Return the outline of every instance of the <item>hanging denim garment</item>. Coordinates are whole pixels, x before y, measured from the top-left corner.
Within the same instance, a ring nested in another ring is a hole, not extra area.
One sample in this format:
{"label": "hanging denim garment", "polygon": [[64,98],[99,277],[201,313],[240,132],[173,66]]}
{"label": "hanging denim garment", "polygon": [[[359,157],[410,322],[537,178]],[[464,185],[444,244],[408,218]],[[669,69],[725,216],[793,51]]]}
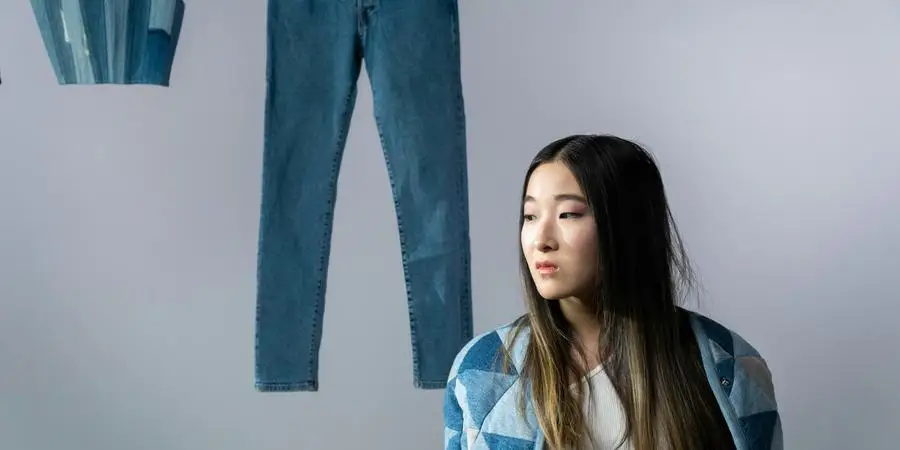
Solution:
{"label": "hanging denim garment", "polygon": [[[333,212],[340,163],[356,97],[357,80],[364,62],[371,84],[376,120],[391,183],[400,240],[402,266],[404,270],[411,337],[414,386],[421,389],[443,389],[455,355],[472,336],[469,225],[467,182],[466,128],[461,81],[457,0],[269,0],[267,90],[258,271],[256,354],[256,388],[262,391],[318,391],[318,354],[321,340]],[[369,291],[364,301],[403,301]]]}
{"label": "hanging denim garment", "polygon": [[142,84],[168,86],[177,43],[181,29],[185,6],[181,0],[31,0],[32,5],[40,32],[59,84]]}

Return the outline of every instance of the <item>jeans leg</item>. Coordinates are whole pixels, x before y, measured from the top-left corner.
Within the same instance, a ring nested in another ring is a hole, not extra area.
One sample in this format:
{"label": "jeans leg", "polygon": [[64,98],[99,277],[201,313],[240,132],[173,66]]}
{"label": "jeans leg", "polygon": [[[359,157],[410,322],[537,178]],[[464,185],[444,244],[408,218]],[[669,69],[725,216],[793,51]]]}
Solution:
{"label": "jeans leg", "polygon": [[256,342],[256,389],[262,391],[318,391],[318,362],[336,186],[340,163],[354,103],[361,59],[355,3],[348,0],[269,0],[268,12],[267,85],[265,115],[265,134],[258,252]]}
{"label": "jeans leg", "polygon": [[375,113],[389,172],[398,222],[408,301],[412,343],[415,387],[425,389],[442,389],[455,355],[472,336],[469,232],[465,119],[461,82],[456,0],[359,0],[363,6],[363,32],[364,58],[373,89]]}

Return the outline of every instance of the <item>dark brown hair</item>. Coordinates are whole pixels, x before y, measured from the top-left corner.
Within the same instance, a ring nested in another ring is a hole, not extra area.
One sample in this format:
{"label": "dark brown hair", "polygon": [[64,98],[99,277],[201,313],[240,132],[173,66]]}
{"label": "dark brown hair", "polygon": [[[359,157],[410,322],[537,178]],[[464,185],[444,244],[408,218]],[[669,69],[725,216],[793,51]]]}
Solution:
{"label": "dark brown hair", "polygon": [[[706,377],[687,313],[679,304],[694,278],[666,198],[660,172],[651,155],[636,143],[609,135],[577,135],[554,141],[539,152],[528,169],[522,192],[523,201],[531,173],[542,164],[560,161],[574,174],[586,198],[596,223],[600,268],[593,300],[590,305],[602,328],[599,345],[601,360],[623,404],[626,420],[626,435],[634,449],[719,450],[734,448],[733,440]],[[519,255],[528,311],[516,324],[515,335],[528,326],[530,333],[523,370],[531,388],[522,392],[532,397],[540,426],[551,449],[575,449],[587,439],[585,419],[582,410],[583,389],[570,389],[572,378],[580,376],[572,351],[582,352],[556,301],[541,298],[530,273],[523,253]],[[524,407],[524,395],[519,405]]]}

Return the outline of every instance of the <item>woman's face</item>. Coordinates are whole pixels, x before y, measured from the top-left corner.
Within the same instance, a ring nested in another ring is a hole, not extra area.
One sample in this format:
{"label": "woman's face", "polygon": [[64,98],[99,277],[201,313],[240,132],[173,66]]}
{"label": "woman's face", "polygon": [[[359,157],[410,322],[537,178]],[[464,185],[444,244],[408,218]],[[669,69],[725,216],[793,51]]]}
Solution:
{"label": "woman's face", "polygon": [[561,299],[576,297],[583,299],[591,294],[598,274],[597,233],[593,215],[574,176],[562,162],[544,163],[533,171],[528,181],[523,209],[524,219],[521,231],[521,246],[532,277],[541,296],[548,299]]}

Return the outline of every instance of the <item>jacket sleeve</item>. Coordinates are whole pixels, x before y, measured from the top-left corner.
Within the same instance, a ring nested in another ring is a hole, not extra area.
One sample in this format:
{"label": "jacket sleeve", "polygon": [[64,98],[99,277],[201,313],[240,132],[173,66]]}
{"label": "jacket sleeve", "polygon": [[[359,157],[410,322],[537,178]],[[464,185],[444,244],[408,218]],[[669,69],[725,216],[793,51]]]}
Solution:
{"label": "jacket sleeve", "polygon": [[783,434],[781,420],[772,373],[764,357],[757,355],[741,357],[741,366],[745,373],[747,384],[742,387],[744,410],[755,411],[751,415],[741,418],[741,424],[748,444],[748,448],[752,450],[783,450]]}
{"label": "jacket sleeve", "polygon": [[767,377],[769,394],[771,395],[774,413],[775,415],[772,430],[772,438],[769,450],[783,450],[784,446],[783,441],[783,432],[780,412],[778,407],[774,382],[771,370],[768,365],[763,359],[763,363],[766,369],[765,373]]}
{"label": "jacket sleeve", "polygon": [[783,437],[783,433],[780,415],[776,419],[774,430],[773,438],[771,446],[771,450],[784,450]]}
{"label": "jacket sleeve", "polygon": [[457,378],[454,376],[448,381],[445,393],[443,413],[444,419],[444,446],[445,450],[466,450],[466,441],[463,437],[463,410],[457,398],[455,389],[457,384]]}

